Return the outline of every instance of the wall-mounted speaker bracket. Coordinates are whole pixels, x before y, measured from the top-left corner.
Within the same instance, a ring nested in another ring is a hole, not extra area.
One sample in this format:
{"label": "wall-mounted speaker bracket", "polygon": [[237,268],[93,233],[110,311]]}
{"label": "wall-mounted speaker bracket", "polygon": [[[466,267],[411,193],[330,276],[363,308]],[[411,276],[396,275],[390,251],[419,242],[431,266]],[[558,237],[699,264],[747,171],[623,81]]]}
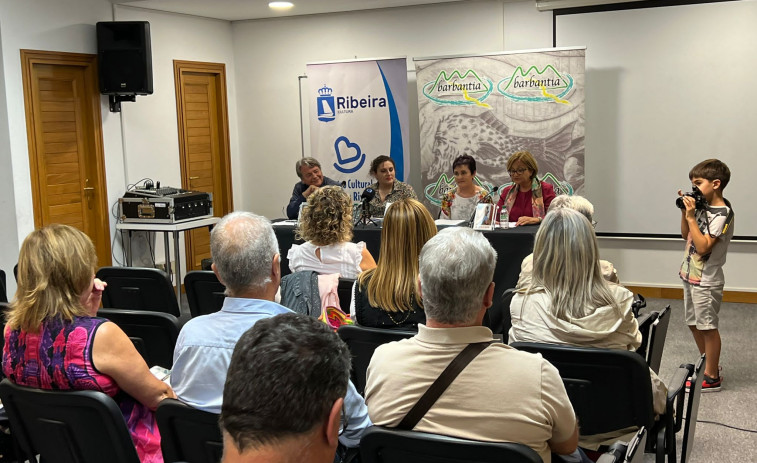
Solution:
{"label": "wall-mounted speaker bracket", "polygon": [[121,102],[136,102],[136,95],[132,94],[133,95],[117,95],[111,94],[109,96],[110,108],[110,112],[121,112]]}

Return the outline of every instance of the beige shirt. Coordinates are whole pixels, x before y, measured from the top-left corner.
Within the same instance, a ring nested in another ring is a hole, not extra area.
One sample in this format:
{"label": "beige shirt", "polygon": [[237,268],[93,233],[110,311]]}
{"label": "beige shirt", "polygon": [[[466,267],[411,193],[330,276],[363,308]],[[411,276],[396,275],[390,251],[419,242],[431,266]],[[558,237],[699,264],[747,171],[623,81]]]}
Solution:
{"label": "beige shirt", "polygon": [[[572,436],[576,425],[576,419],[558,371],[541,356],[518,351],[500,343],[494,343],[478,355],[459,375],[415,427],[415,430],[483,441],[522,443],[534,449],[546,463],[552,461],[547,441],[564,442]],[[468,343],[492,341],[492,333],[487,327],[429,328],[421,324],[417,335],[409,339],[383,345],[377,348],[368,367],[365,396],[371,420],[375,425],[397,426],[432,383]]]}
{"label": "beige shirt", "polygon": [[[638,329],[638,324],[631,309],[634,294],[621,286],[611,284],[610,287],[621,308],[620,316],[611,306],[595,308],[587,316],[569,321],[559,319],[552,314],[550,297],[542,290],[529,294],[517,292],[512,298],[510,308],[512,324],[509,334],[509,342],[536,342],[577,346],[629,350],[636,350],[641,344],[642,336]],[[650,369],[655,413],[664,414],[667,389],[665,385],[654,372]]]}
{"label": "beige shirt", "polygon": [[[533,253],[524,258],[521,265],[521,270],[517,284],[515,289],[520,289],[528,287],[531,283],[533,270]],[[613,283],[620,284],[620,281],[617,272],[612,263],[605,260],[600,260],[601,272],[605,280]]]}

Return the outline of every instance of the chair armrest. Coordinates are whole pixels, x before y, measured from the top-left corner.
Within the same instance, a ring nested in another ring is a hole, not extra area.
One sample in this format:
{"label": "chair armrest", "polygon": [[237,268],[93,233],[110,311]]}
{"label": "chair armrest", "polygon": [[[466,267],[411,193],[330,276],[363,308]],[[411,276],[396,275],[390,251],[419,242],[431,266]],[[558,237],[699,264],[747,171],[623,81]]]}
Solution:
{"label": "chair armrest", "polygon": [[624,462],[627,449],[626,443],[618,441],[611,445],[608,451],[602,454],[596,463],[622,463]]}
{"label": "chair armrest", "polygon": [[694,366],[690,364],[682,364],[675,372],[668,385],[668,393],[666,403],[666,413],[669,425],[673,425],[673,432],[676,433],[681,429],[682,424],[683,406],[685,395],[685,387],[687,379],[694,373]]}

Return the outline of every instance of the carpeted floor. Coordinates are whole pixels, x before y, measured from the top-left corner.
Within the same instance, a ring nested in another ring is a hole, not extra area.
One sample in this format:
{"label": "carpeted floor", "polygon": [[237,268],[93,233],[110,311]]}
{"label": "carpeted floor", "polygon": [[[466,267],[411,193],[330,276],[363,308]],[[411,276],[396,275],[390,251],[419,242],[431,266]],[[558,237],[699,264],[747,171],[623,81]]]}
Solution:
{"label": "carpeted floor", "polygon": [[[721,391],[702,394],[693,450],[689,461],[694,463],[701,462],[757,462],[757,305],[747,304],[723,303],[720,314],[720,330],[722,341],[721,365],[724,379]],[[695,363],[699,354],[690,331],[683,321],[683,302],[679,300],[647,299],[647,310],[658,310],[667,305],[671,305],[672,313],[661,366],[660,377],[666,381],[681,363]],[[653,455],[645,455],[645,462],[655,461]],[[752,430],[749,432],[730,428],[723,425]],[[680,435],[678,446],[680,452]]]}

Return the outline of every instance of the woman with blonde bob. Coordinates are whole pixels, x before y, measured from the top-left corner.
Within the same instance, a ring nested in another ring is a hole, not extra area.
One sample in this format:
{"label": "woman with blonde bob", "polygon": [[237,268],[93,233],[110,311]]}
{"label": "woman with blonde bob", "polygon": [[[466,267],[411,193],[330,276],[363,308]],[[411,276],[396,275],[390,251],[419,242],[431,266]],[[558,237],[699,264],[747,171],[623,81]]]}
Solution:
{"label": "woman with blonde bob", "polygon": [[365,242],[352,243],[353,230],[352,219],[352,203],[344,190],[337,186],[326,186],[319,189],[308,197],[307,206],[303,209],[296,235],[297,239],[305,240],[305,244],[292,246],[288,253],[289,265],[292,272],[310,270],[323,274],[339,273],[344,278],[354,279],[363,271],[376,267],[375,261],[365,246]]}
{"label": "woman with blonde bob", "polygon": [[[592,225],[583,214],[573,209],[563,208],[548,212],[536,236],[533,256],[533,274],[531,284],[516,291],[510,306],[512,326],[509,332],[509,342],[537,342],[577,346],[629,350],[636,350],[641,343],[642,337],[631,308],[633,294],[623,287],[607,281],[602,274],[596,237]],[[654,398],[654,409],[659,415],[665,411],[666,387],[650,369]]]}
{"label": "woman with blonde bob", "polygon": [[98,390],[117,400],[141,461],[151,463],[163,462],[154,410],[162,399],[175,396],[171,387],[154,377],[128,337],[118,326],[103,318],[96,318],[105,284],[94,277],[97,260],[94,245],[84,233],[70,226],[54,224],[34,231],[24,241],[20,251],[18,267],[18,288],[8,313],[2,362],[3,372],[10,381],[20,385],[45,389]]}
{"label": "woman with blonde bob", "polygon": [[378,268],[362,273],[354,285],[351,307],[352,318],[360,325],[381,328],[408,328],[417,329],[417,323],[425,323],[426,319],[418,289],[419,255],[425,243],[437,233],[436,225],[426,208],[415,199],[403,199],[393,203],[388,209],[384,219]]}

